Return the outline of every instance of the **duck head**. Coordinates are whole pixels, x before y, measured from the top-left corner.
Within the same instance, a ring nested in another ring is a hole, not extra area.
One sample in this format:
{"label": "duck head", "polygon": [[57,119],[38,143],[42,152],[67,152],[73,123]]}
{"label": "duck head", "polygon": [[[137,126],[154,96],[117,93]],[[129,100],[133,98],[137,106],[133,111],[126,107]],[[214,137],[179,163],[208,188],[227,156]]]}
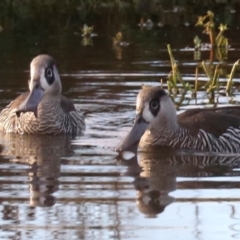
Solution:
{"label": "duck head", "polygon": [[33,59],[30,65],[29,93],[25,100],[20,104],[16,112],[19,117],[21,112],[33,112],[37,117],[37,109],[39,104],[45,96],[53,97],[61,95],[62,88],[59,74],[54,60],[51,56],[47,55],[39,55]]}
{"label": "duck head", "polygon": [[172,123],[176,121],[176,112],[175,107],[165,91],[160,87],[156,87],[144,86],[142,90],[138,94],[136,102],[136,115],[133,127],[124,139],[120,143],[116,149],[116,151],[122,152],[123,151],[136,151],[140,141],[143,146],[145,143],[151,145],[157,137],[168,124],[168,121]]}

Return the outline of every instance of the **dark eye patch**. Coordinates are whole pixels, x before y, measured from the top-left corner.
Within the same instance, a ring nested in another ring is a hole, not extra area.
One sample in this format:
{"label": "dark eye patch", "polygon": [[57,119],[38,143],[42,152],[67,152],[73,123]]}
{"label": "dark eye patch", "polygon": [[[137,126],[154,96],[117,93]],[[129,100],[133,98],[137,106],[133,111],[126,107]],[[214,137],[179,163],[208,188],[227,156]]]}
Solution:
{"label": "dark eye patch", "polygon": [[50,67],[46,69],[45,72],[45,77],[49,85],[51,85],[54,81],[55,78],[54,77],[53,69],[54,68]]}
{"label": "dark eye patch", "polygon": [[160,102],[162,97],[166,95],[167,95],[165,91],[161,88],[160,87],[156,87],[156,89],[155,87],[152,93],[152,97],[153,95],[152,99],[149,104],[149,108],[154,117],[156,117],[158,113],[160,110]]}
{"label": "dark eye patch", "polygon": [[151,112],[153,115],[154,116],[156,117],[158,113],[160,108],[159,99],[155,98],[151,100],[149,104],[149,108]]}
{"label": "dark eye patch", "polygon": [[150,108],[155,110],[156,109],[159,107],[159,102],[156,100],[152,100],[150,103]]}

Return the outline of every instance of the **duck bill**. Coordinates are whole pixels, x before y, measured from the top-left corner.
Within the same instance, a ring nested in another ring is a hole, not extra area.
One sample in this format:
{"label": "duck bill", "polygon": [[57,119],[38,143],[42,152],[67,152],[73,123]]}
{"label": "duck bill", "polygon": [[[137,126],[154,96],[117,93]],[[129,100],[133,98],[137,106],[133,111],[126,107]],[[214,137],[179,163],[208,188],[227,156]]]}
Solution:
{"label": "duck bill", "polygon": [[149,124],[143,119],[141,114],[138,114],[135,119],[134,125],[129,133],[120,143],[116,149],[116,151],[120,152],[127,151],[133,151],[133,152],[137,151],[138,145],[139,142],[142,136],[145,132],[147,129]]}
{"label": "duck bill", "polygon": [[33,87],[26,99],[20,104],[16,112],[17,116],[19,117],[22,112],[33,112],[36,117],[37,117],[37,112],[38,106],[42,99],[44,91],[43,90],[39,85],[37,82]]}

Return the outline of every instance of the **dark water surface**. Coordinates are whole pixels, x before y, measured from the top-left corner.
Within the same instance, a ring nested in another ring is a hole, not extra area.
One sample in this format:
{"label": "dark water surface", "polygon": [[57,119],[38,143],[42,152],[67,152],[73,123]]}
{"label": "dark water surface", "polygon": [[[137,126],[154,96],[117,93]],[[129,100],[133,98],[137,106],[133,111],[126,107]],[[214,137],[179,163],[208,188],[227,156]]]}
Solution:
{"label": "dark water surface", "polygon": [[[29,77],[29,64],[32,58],[40,53],[48,53],[56,59],[63,86],[63,93],[81,107],[86,116],[87,128],[84,135],[75,138],[43,136],[1,136],[0,187],[0,239],[32,240],[69,239],[194,239],[240,239],[240,176],[240,156],[236,155],[190,154],[140,153],[135,157],[127,153],[122,157],[117,156],[114,148],[131,127],[135,112],[135,98],[142,84],[158,85],[161,78],[165,80],[170,70],[169,58],[165,45],[170,42],[184,78],[193,82],[196,64],[192,42],[195,32],[187,28],[144,31],[136,29],[129,32],[125,39],[131,45],[113,50],[110,34],[104,33],[93,39],[93,46],[82,47],[80,35],[68,34],[41,36],[35,35],[29,36],[2,34],[0,40],[0,105],[1,109],[11,100],[26,90]],[[198,91],[197,100],[192,100],[190,92],[184,96],[177,95],[174,99],[180,111],[197,105],[201,107],[212,105],[204,91]],[[237,29],[230,36],[230,46],[227,59],[222,61],[229,73],[233,63],[239,58],[240,49],[237,41],[239,34]],[[238,104],[240,99],[237,87],[233,97],[227,97],[223,94],[217,95],[220,106],[234,103]],[[201,51],[201,61],[209,59],[210,50]],[[240,73],[236,72],[235,81],[240,82]],[[201,72],[198,77],[203,80],[208,80]]]}

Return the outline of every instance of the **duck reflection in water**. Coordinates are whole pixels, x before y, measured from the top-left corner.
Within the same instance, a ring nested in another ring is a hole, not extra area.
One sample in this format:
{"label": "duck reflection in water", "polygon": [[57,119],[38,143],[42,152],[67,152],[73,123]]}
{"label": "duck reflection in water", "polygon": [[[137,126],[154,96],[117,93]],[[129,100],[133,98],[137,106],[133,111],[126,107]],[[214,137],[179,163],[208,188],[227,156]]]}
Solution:
{"label": "duck reflection in water", "polygon": [[[18,164],[28,164],[30,168],[19,174],[26,175],[29,177],[29,181],[28,181],[30,193],[30,206],[51,206],[55,204],[56,200],[53,194],[58,191],[59,185],[60,168],[61,158],[71,154],[70,146],[70,142],[67,136],[55,136],[45,135],[47,136],[39,135],[22,135],[8,134],[0,137],[2,146],[4,146],[1,152],[2,157]],[[9,171],[8,175],[12,175],[13,173]]]}
{"label": "duck reflection in water", "polygon": [[[117,158],[117,164],[128,166],[128,170],[124,174],[128,176],[134,177],[133,183],[136,190],[136,203],[138,210],[148,217],[155,217],[164,211],[167,206],[178,200],[169,195],[172,192],[178,189],[192,189],[235,188],[239,188],[239,183],[232,181],[208,181],[204,180],[204,177],[229,176],[240,176],[239,172],[234,169],[240,167],[240,156],[234,156],[198,155],[182,153],[172,153],[167,150],[162,149],[161,152],[157,151],[147,152],[140,152],[130,159],[126,160],[121,153]],[[176,177],[197,177],[197,180],[187,180],[178,182]]]}

